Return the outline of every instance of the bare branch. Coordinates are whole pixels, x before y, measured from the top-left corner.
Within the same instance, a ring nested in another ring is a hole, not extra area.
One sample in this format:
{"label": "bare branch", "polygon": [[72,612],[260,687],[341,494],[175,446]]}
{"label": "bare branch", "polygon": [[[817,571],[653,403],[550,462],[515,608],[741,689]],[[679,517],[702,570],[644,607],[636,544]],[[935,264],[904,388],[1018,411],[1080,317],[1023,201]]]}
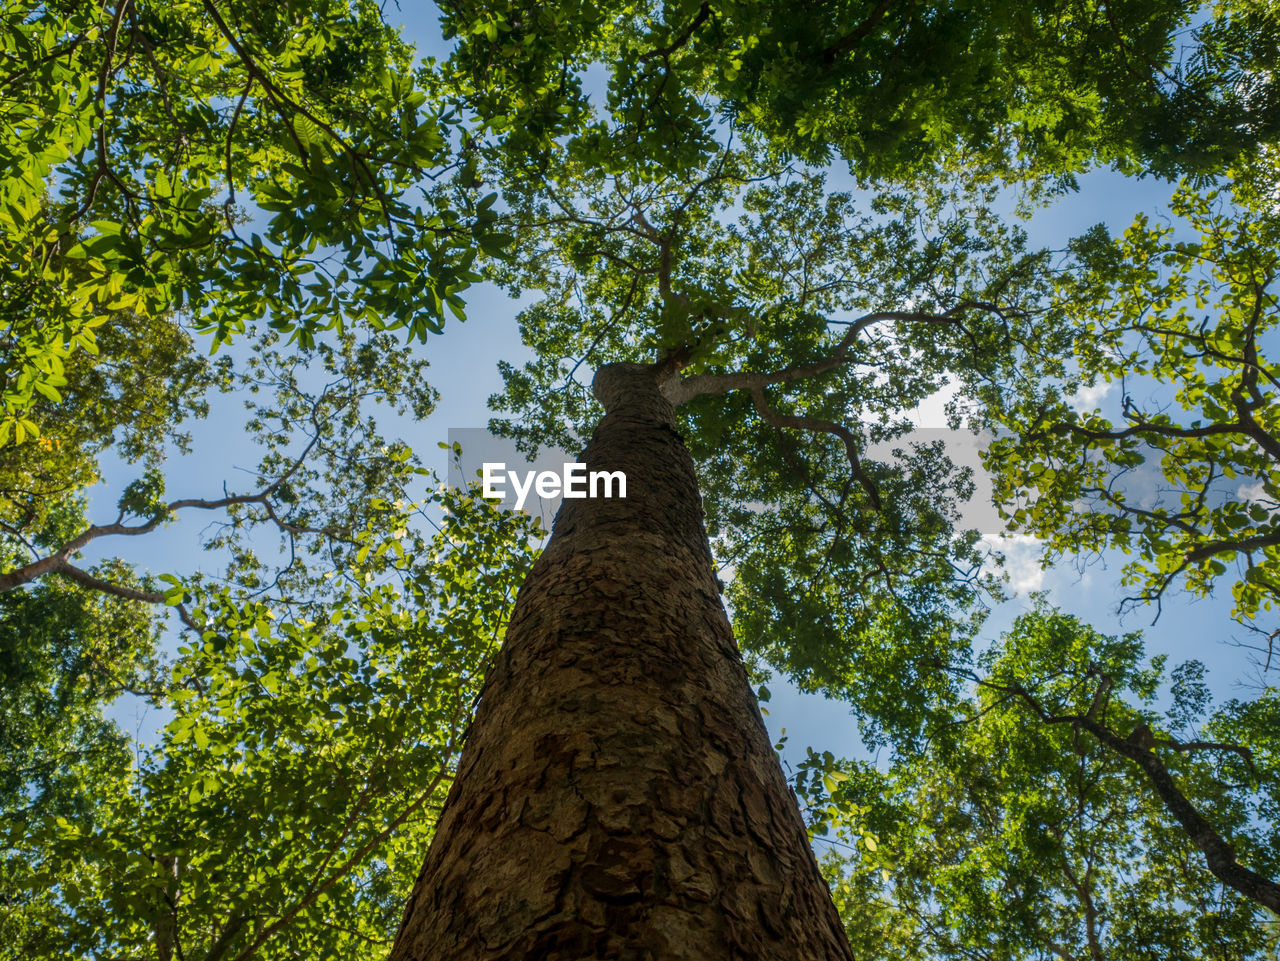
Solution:
{"label": "bare branch", "polygon": [[[90,526],[49,555],[0,575],[0,594],[31,582],[49,573],[66,573],[71,558],[91,542],[101,537],[115,535],[137,536],[152,531],[178,511],[185,509],[218,510],[237,505],[258,504],[265,507],[270,518],[283,530],[290,533],[332,533],[331,531],[289,525],[277,516],[268,498],[299,470],[321,437],[317,424],[317,431],[289,468],[263,489],[253,494],[231,495],[217,499],[179,499],[167,503],[147,521],[133,525],[123,524],[123,512],[114,523]],[[312,410],[313,423],[319,403],[318,399]],[[147,600],[153,604],[161,601]]]}

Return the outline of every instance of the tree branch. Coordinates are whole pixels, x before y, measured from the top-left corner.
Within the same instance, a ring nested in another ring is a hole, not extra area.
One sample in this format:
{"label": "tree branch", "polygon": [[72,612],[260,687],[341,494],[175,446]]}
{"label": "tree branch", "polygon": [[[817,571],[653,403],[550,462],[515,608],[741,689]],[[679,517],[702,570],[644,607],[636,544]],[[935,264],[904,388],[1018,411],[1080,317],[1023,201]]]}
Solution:
{"label": "tree branch", "polygon": [[751,395],[756,409],[766,422],[774,426],[816,432],[828,433],[840,438],[844,445],[853,477],[865,490],[874,509],[878,511],[882,509],[882,500],[877,487],[864,470],[860,462],[858,450],[859,442],[857,437],[844,426],[823,419],[806,416],[780,414],[769,406],[762,387],[758,386],[751,389]]}
{"label": "tree branch", "polygon": [[795,382],[825,373],[853,361],[850,354],[861,332],[870,326],[887,321],[935,324],[963,327],[962,316],[966,310],[975,309],[998,312],[994,305],[966,302],[940,314],[904,311],[881,311],[870,313],[849,323],[848,330],[829,356],[821,360],[772,372],[738,372],[726,374],[703,374],[666,382],[662,389],[664,395],[675,407],[705,395],[722,395],[734,390],[750,390],[769,385]]}
{"label": "tree branch", "polygon": [[287,96],[271,79],[228,24],[212,0],[203,0],[202,6],[240,59],[249,75],[258,81],[271,99],[277,104],[279,112],[302,157],[306,156],[306,149],[299,141],[283,108],[287,107],[302,115],[326,133],[350,159],[363,176],[376,196],[389,232],[394,233],[395,228],[385,194],[375,174],[364,157],[340,135],[329,123],[301,104]]}
{"label": "tree branch", "polygon": [[711,11],[709,2],[703,2],[693,20],[680,36],[664,47],[657,48],[637,57],[637,62],[643,63],[653,59],[660,58],[665,61],[669,61],[670,56],[686,45],[696,31],[711,16]]}
{"label": "tree branch", "polygon": [[[163,594],[139,590],[102,579],[72,564],[64,559],[53,571],[87,588],[124,599],[137,601],[154,605],[164,605],[168,603]],[[195,620],[185,605],[179,604],[174,606],[181,620],[188,628],[197,633],[203,632],[204,626]]]}
{"label": "tree branch", "polygon": [[[1142,771],[1167,811],[1202,854],[1209,872],[1225,885],[1275,913],[1280,915],[1280,885],[1236,861],[1235,848],[1218,833],[1204,816],[1179,788],[1164,762],[1151,748],[1165,740],[1156,738],[1147,725],[1139,723],[1127,736],[1121,737],[1104,724],[1087,715],[1053,715],[1020,683],[1004,684],[971,676],[979,685],[1011,694],[1029,707],[1032,712],[1046,724],[1067,724],[1087,731],[1106,747],[1135,763]],[[1196,742],[1185,749],[1208,748],[1207,744]]]}
{"label": "tree branch", "polygon": [[[232,495],[213,500],[188,498],[171,501],[160,509],[147,522],[128,526],[122,522],[123,513],[111,524],[90,526],[49,555],[0,575],[0,595],[52,572],[68,573],[69,559],[91,542],[103,536],[118,535],[136,536],[152,531],[177,511],[190,508],[206,510],[217,510],[236,505],[257,503],[265,507],[270,518],[283,530],[290,533],[334,533],[327,530],[290,525],[279,518],[268,498],[299,470],[321,437],[317,424],[317,432],[287,470],[266,487],[254,494]],[[164,602],[142,597],[131,598],[145,600],[151,603]],[[311,412],[314,420],[317,401]]]}
{"label": "tree branch", "polygon": [[825,62],[832,63],[838,54],[850,49],[867,36],[883,19],[895,0],[881,0],[864,21],[852,31],[844,35],[821,51],[822,56]]}

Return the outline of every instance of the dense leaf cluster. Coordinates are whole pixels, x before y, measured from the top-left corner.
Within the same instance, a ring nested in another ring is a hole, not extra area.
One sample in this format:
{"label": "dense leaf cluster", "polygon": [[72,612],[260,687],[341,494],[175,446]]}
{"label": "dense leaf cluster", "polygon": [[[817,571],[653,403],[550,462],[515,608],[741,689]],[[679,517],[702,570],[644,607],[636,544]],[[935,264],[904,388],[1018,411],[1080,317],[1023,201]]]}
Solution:
{"label": "dense leaf cluster", "polygon": [[218,344],[262,320],[308,344],[318,331],[358,321],[377,327],[406,327],[419,339],[441,328],[447,307],[462,308],[456,293],[471,284],[478,242],[493,248],[488,207],[470,202],[460,210],[439,201],[431,185],[452,163],[458,115],[428,96],[433,68],[413,66],[412,54],[372,3],[320,0],[271,8],[207,1],[36,4],[8,0],[0,11],[0,231],[3,247],[0,304],[6,365],[2,428],[20,442],[40,429],[27,412],[37,396],[56,401],[72,354],[95,349],[95,331],[123,310],[149,318],[187,307]]}
{"label": "dense leaf cluster", "polygon": [[1072,717],[1093,717],[1103,730],[1142,727],[1153,742],[1179,746],[1169,757],[1179,785],[1220,828],[1231,832],[1239,856],[1275,876],[1275,816],[1279,782],[1268,756],[1274,733],[1265,709],[1246,720],[1235,700],[1211,709],[1202,664],[1188,661],[1166,673],[1164,655],[1146,658],[1140,635],[1105,636],[1042,605],[1020,619],[982,658],[971,696],[948,725],[934,730],[927,750],[886,767],[811,753],[796,777],[853,943],[866,957],[1040,959],[1266,958],[1276,938],[1252,899],[1222,887],[1204,868],[1195,843],[1176,825],[1138,769]]}
{"label": "dense leaf cluster", "polygon": [[[1119,548],[1136,557],[1124,574],[1138,601],[1155,602],[1180,578],[1195,594],[1208,595],[1219,579],[1230,579],[1238,617],[1252,621],[1280,596],[1280,384],[1272,362],[1280,313],[1276,290],[1280,233],[1272,165],[1243,167],[1229,187],[1199,192],[1184,184],[1173,196],[1166,223],[1154,222],[1144,213],[1118,238],[1097,230],[1075,242],[1072,260],[1057,281],[1051,308],[1063,316],[1059,326],[1026,356],[1026,375],[991,401],[991,421],[1009,432],[992,446],[987,460],[1010,522],[1043,538],[1058,552]],[[1091,408],[1063,390],[1064,382],[1108,401]]]}

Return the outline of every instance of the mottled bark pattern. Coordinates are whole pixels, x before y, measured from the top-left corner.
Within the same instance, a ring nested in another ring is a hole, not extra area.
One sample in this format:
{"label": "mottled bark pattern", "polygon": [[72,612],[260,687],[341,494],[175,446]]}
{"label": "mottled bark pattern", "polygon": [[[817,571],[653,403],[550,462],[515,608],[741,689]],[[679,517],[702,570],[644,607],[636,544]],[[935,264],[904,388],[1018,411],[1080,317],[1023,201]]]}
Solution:
{"label": "mottled bark pattern", "polygon": [[584,456],[590,470],[625,470],[628,498],[564,500],[549,545],[520,592],[504,649],[489,676],[436,836],[406,911],[391,961],[646,959],[824,961],[852,956],[756,706],[714,580],[693,466],[649,368],[612,364],[597,375],[596,392],[608,410]]}

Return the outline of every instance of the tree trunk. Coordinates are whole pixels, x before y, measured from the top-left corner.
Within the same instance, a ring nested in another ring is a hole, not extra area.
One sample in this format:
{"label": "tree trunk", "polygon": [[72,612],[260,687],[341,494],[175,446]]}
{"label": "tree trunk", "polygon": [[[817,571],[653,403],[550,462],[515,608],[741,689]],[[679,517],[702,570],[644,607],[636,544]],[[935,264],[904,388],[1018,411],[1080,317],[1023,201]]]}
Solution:
{"label": "tree trunk", "polygon": [[611,364],[598,372],[594,389],[607,411],[583,457],[590,470],[625,471],[627,499],[565,499],[547,548],[520,591],[503,650],[491,670],[438,829],[408,905],[390,961],[645,959],[844,961],[853,957],[764,726],[717,590],[693,468],[651,367]]}

